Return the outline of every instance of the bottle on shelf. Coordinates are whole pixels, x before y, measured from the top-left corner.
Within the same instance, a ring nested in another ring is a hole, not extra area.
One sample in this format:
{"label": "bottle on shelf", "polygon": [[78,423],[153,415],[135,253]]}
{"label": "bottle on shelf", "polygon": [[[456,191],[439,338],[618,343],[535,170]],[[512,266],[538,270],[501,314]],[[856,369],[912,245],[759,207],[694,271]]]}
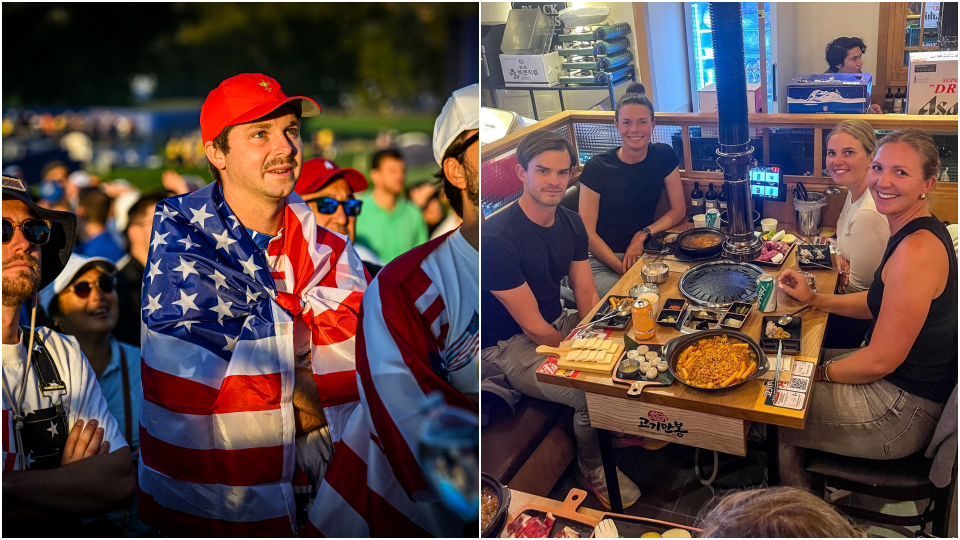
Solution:
{"label": "bottle on shelf", "polygon": [[698,182],[694,182],[694,188],[691,193],[691,215],[704,214],[706,210],[704,204],[704,193],[700,190]]}
{"label": "bottle on shelf", "polygon": [[904,94],[900,92],[900,88],[898,88],[896,93],[894,96],[894,112],[897,114],[902,114],[904,111]]}
{"label": "bottle on shelf", "polygon": [[887,92],[884,97],[884,111],[887,113],[894,113],[894,94],[889,86]]}
{"label": "bottle on shelf", "polygon": [[717,193],[713,190],[713,183],[708,183],[708,190],[705,195],[704,200],[705,211],[712,209],[718,209],[718,197]]}
{"label": "bottle on shelf", "polygon": [[724,189],[724,185],[721,183],[721,191],[718,196],[717,203],[718,201],[718,209],[721,213],[727,210],[727,201]]}

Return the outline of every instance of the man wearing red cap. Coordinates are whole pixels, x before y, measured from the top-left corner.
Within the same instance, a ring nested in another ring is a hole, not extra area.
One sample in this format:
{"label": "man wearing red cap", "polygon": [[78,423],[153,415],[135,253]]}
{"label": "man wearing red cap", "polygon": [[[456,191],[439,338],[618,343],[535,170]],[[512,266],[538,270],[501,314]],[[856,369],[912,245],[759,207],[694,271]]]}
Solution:
{"label": "man wearing red cap", "polygon": [[161,536],[291,536],[297,520],[292,481],[295,458],[294,435],[322,428],[335,444],[358,400],[354,354],[357,314],[367,282],[361,261],[347,239],[318,226],[311,210],[293,190],[302,166],[301,117],[319,115],[320,107],[308,97],[286,97],[277,81],[263,74],[242,74],[225,80],[209,94],[201,110],[201,132],[214,183],[194,192],[160,202],[156,208],[142,301],[142,365],[143,400],[140,411],[139,513],[145,523],[159,527]]}
{"label": "man wearing red cap", "polygon": [[[434,154],[440,169],[436,174],[455,212],[464,219],[461,227],[400,255],[383,268],[364,295],[357,349],[357,367],[362,403],[351,415],[341,444],[333,455],[310,513],[307,533],[328,537],[448,537],[475,536],[478,521],[476,498],[478,487],[466,480],[478,471],[478,427],[471,432],[475,439],[457,440],[444,465],[438,465],[439,459],[421,460],[425,419],[437,405],[430,401],[438,395],[451,416],[476,419],[479,384],[479,86],[474,85],[455,91],[437,119],[434,132]],[[443,475],[448,488],[442,493],[434,480]]]}
{"label": "man wearing red cap", "polygon": [[295,190],[303,199],[313,212],[318,224],[334,232],[348,236],[372,278],[378,273],[382,264],[375,254],[365,247],[356,244],[356,221],[362,209],[363,202],[354,198],[354,193],[364,191],[368,185],[366,178],[357,170],[350,168],[341,168],[331,161],[321,157],[317,157],[304,162]]}

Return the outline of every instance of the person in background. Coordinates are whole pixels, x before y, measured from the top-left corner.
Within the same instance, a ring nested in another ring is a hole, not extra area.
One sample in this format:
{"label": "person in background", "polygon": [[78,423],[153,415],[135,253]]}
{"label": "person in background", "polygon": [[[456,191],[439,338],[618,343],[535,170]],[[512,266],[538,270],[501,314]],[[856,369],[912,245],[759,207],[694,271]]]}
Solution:
{"label": "person in background", "polygon": [[58,160],[54,160],[45,164],[41,170],[41,182],[38,188],[39,200],[37,204],[42,207],[59,211],[69,211],[69,206],[66,195],[66,187],[68,174],[68,170],[67,166]]}
{"label": "person in background", "polygon": [[836,125],[827,136],[826,164],[829,175],[836,184],[847,188],[847,196],[839,217],[836,234],[838,245],[837,266],[848,273],[840,274],[840,291],[848,293],[868,290],[873,281],[875,272],[883,256],[890,234],[887,218],[878,212],[874,199],[868,192],[867,176],[876,146],[875,132],[867,122],[860,120],[845,120]]}
{"label": "person in background", "polygon": [[[862,73],[863,60],[862,56],[866,53],[867,47],[863,40],[858,37],[839,37],[827,45],[825,55],[828,66],[826,73],[844,73],[849,74]],[[883,114],[882,107],[878,104],[871,104],[869,114]]]}
{"label": "person in background", "polygon": [[[540,344],[556,348],[599,301],[588,257],[589,236],[578,214],[560,206],[577,162],[577,156],[568,139],[552,131],[530,134],[518,145],[516,173],[524,189],[520,199],[488,219],[482,229],[483,249],[494,256],[485,256],[482,269],[482,360],[490,369],[504,374],[511,387],[522,394],[572,407],[575,411],[574,426],[578,455],[578,470],[583,482],[608,509],[610,505],[595,428],[591,426],[585,395],[582,390],[538,383],[535,372],[545,359],[535,351]],[[617,469],[623,507],[629,507],[640,498],[640,489]],[[579,311],[563,308],[559,283],[564,276],[568,276]]]}
{"label": "person in background", "polygon": [[[443,221],[446,216],[443,200],[441,198],[440,193],[431,181],[425,180],[415,185],[408,190],[408,197],[421,211],[423,219],[427,227],[428,235],[432,239],[437,228]],[[457,226],[455,226],[443,232],[448,232]]]}
{"label": "person in background", "polygon": [[[114,417],[126,440],[135,459],[139,458],[139,427],[137,422],[141,397],[140,358],[140,347],[118,342],[111,334],[120,318],[115,284],[116,266],[104,257],[89,257],[73,254],[64,269],[55,280],[40,293],[40,304],[60,334],[75,338],[81,351],[93,370],[110,414]],[[137,504],[135,498],[127,508],[112,511],[101,517],[110,524],[98,523],[94,520],[85,522],[84,528],[96,528],[105,534],[111,530],[121,530],[125,536],[155,536],[156,530],[143,524],[137,514]]]}
{"label": "person in background", "polygon": [[107,230],[106,226],[111,204],[111,198],[98,187],[88,187],[80,189],[77,213],[80,230],[80,237],[84,239],[84,243],[77,247],[76,252],[88,256],[100,256],[115,262],[124,257],[124,251],[113,239]]}
{"label": "person in background", "polygon": [[796,271],[784,268],[779,277],[779,288],[796,300],[826,312],[861,319],[873,319],[862,348],[827,358],[816,370],[815,380],[822,381],[810,398],[805,426],[803,430],[781,428],[779,435],[780,472],[784,484],[807,488],[811,481],[804,467],[804,449],[814,449],[848,456],[882,460],[898,459],[918,452],[929,444],[946,401],[957,384],[958,341],[957,296],[957,263],[951,237],[943,224],[926,210],[926,195],[935,188],[941,163],[937,143],[926,133],[914,128],[889,133],[878,143],[866,182],[879,212],[887,217],[891,236],[869,291],[841,295],[814,293]]}
{"label": "person in background", "polygon": [[295,190],[304,200],[314,214],[317,224],[339,234],[347,236],[356,249],[368,272],[373,277],[378,273],[382,265],[378,257],[368,249],[363,246],[356,245],[356,222],[364,204],[355,198],[354,193],[367,189],[368,185],[366,178],[357,170],[350,168],[341,168],[331,161],[321,157],[317,157],[304,162]]}
{"label": "person in background", "polygon": [[[615,113],[616,126],[622,141],[621,146],[594,156],[586,163],[580,176],[579,211],[590,241],[590,263],[599,296],[603,297],[642,256],[645,242],[654,234],[665,231],[683,221],[686,209],[677,156],[671,146],[652,142],[655,121],[653,103],[646,97],[644,85],[633,82],[619,101]],[[670,209],[657,219],[654,213],[665,190]]]}
{"label": "person in background", "polygon": [[140,317],[143,281],[150,247],[152,226],[157,203],[174,194],[168,191],[158,191],[140,196],[127,213],[127,223],[124,234],[127,239],[128,253],[116,263],[118,269],[117,278],[117,294],[120,317],[113,331],[114,337],[119,341],[139,347],[141,342],[141,322]]}
{"label": "person in background", "polygon": [[[847,188],[847,196],[839,217],[836,234],[838,250],[836,261],[837,267],[844,272],[839,275],[837,292],[850,293],[868,290],[873,281],[875,272],[884,254],[890,234],[887,218],[877,211],[875,202],[867,187],[867,175],[876,145],[875,133],[869,124],[861,120],[845,120],[836,125],[827,136],[826,165],[829,174],[835,183]],[[859,348],[872,321],[834,315],[828,321],[823,347],[834,349]]]}
{"label": "person in background", "polygon": [[700,538],[865,538],[865,532],[854,525],[828,503],[806,491],[791,487],[783,486],[736,491],[717,497],[707,504],[698,519],[697,527],[701,529]]}
{"label": "person in background", "polygon": [[[463,225],[455,231],[413,249],[387,264],[364,294],[357,340],[357,372],[361,390],[361,404],[349,419],[342,443],[334,454],[310,514],[308,532],[312,536],[337,537],[476,537],[477,526],[470,530],[458,516],[441,503],[440,493],[433,489],[429,474],[418,460],[421,452],[420,433],[431,393],[441,393],[446,406],[475,417],[478,413],[479,275],[479,84],[454,91],[435,123],[433,146],[435,158],[440,168],[437,174],[455,212],[463,217]],[[479,467],[463,455],[464,466]],[[450,475],[457,478],[455,466]]]}
{"label": "person in background", "polygon": [[383,262],[387,263],[399,255],[427,241],[427,229],[419,209],[403,196],[405,167],[402,155],[396,149],[384,149],[373,154],[370,176],[374,189],[358,195],[358,199],[364,202],[364,211],[357,221],[357,243],[373,250]]}
{"label": "person in background", "polygon": [[[3,293],[2,297],[3,429],[17,436],[3,437],[3,501],[2,526],[5,537],[45,535],[55,537],[75,537],[80,535],[78,516],[95,516],[128,505],[134,497],[136,481],[131,452],[107,406],[96,377],[74,338],[64,336],[46,328],[31,329],[33,322],[20,320],[20,305],[56,279],[68,263],[76,235],[76,217],[68,213],[45,210],[34,204],[22,180],[3,176]],[[41,390],[38,370],[54,374],[63,389]],[[21,331],[21,323],[32,330]]]}

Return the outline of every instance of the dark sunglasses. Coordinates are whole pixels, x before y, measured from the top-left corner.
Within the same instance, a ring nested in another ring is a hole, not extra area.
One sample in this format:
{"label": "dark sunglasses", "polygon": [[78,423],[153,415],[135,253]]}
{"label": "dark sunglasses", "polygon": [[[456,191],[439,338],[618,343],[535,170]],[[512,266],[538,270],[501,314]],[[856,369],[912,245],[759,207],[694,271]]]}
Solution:
{"label": "dark sunglasses", "polygon": [[51,236],[51,222],[47,220],[34,218],[28,219],[21,222],[16,222],[7,218],[3,218],[2,233],[2,244],[10,242],[16,229],[20,228],[24,236],[31,244],[38,245],[42,245],[47,243]]}
{"label": "dark sunglasses", "polygon": [[322,214],[330,215],[335,213],[339,205],[343,205],[345,214],[349,217],[354,217],[360,214],[362,205],[362,201],[354,199],[348,199],[343,201],[339,201],[330,197],[322,197],[304,201],[308,204],[316,201],[318,211]]}
{"label": "dark sunglasses", "polygon": [[105,293],[110,293],[114,291],[116,283],[116,277],[101,276],[94,282],[81,281],[70,287],[66,288],[63,292],[72,292],[82,299],[87,298],[91,293],[94,287],[98,288]]}

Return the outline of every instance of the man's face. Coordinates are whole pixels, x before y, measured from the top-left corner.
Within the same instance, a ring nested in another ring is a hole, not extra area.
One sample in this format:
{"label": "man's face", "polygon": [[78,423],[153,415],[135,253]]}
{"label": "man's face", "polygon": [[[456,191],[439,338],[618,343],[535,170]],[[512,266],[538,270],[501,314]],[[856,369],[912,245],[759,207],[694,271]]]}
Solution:
{"label": "man's face", "polygon": [[375,186],[380,188],[394,195],[399,195],[403,192],[405,173],[405,165],[402,160],[387,156],[380,160],[378,168],[371,170],[370,176]]}
{"label": "man's face", "polygon": [[[24,236],[21,229],[17,228],[9,242],[2,245],[2,305],[6,307],[16,307],[20,305],[38,290],[40,282],[42,257],[41,246],[31,244]],[[29,218],[35,217],[27,205],[18,200],[3,200],[3,218],[17,222],[21,222]]]}
{"label": "man's face", "polygon": [[525,171],[518,163],[516,172],[524,186],[523,196],[529,196],[536,202],[544,206],[554,207],[559,205],[565,193],[571,179],[572,167],[570,156],[565,150],[550,150],[541,153],[532,158]]}
{"label": "man's face", "polygon": [[[308,205],[316,218],[317,224],[332,231],[346,235],[350,238],[351,242],[355,242],[355,232],[356,216],[348,217],[345,212],[342,204],[338,205],[333,214],[323,214],[318,211],[317,202],[310,202]],[[305,201],[325,197],[332,198],[340,202],[354,198],[353,192],[346,180],[339,178],[326,184],[318,191],[301,195]]]}
{"label": "man's face", "polygon": [[153,218],[156,211],[156,204],[145,208],[142,216],[138,219],[128,225],[127,234],[130,244],[131,251],[135,251],[138,247],[142,249],[148,248],[152,229]]}
{"label": "man's face", "polygon": [[863,62],[862,58],[863,52],[860,47],[853,47],[847,51],[847,55],[842,66],[838,70],[839,73],[862,73],[862,68]]}
{"label": "man's face", "polygon": [[[465,161],[464,166],[465,170],[466,190],[469,202],[475,207],[479,208],[480,182],[479,174],[480,152],[480,144],[479,139],[467,149],[465,156]],[[479,130],[473,130],[467,134],[471,136]]]}
{"label": "man's face", "polygon": [[224,188],[234,191],[250,201],[276,201],[291,194],[302,167],[302,143],[300,133],[300,119],[289,106],[282,106],[271,113],[254,121],[234,126],[228,136],[229,153],[223,154],[217,151],[226,167],[220,171],[224,182]]}

